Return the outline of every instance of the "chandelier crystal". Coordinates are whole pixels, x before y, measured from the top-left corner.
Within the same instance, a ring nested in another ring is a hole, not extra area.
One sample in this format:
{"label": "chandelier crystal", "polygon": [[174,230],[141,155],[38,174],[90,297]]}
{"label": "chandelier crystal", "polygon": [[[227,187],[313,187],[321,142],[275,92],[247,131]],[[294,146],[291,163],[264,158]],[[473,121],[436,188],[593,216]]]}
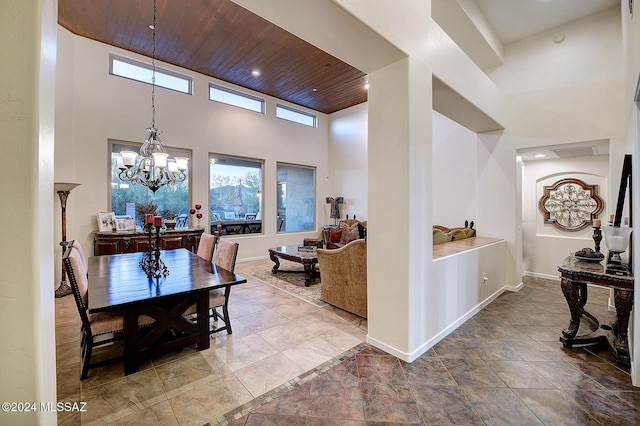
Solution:
{"label": "chandelier crystal", "polygon": [[[153,2],[153,24],[149,26],[153,32],[152,67],[152,75],[151,79],[152,89],[151,97],[152,115],[151,126],[146,129],[147,137],[140,149],[139,154],[133,151],[123,151],[116,158],[120,179],[129,182],[142,184],[155,193],[160,188],[166,185],[171,185],[185,180],[188,163],[188,158],[182,157],[170,158],[164,147],[159,135],[162,131],[155,127],[155,66],[156,44],[156,15],[157,11],[156,0]],[[137,155],[141,157],[136,166]]]}

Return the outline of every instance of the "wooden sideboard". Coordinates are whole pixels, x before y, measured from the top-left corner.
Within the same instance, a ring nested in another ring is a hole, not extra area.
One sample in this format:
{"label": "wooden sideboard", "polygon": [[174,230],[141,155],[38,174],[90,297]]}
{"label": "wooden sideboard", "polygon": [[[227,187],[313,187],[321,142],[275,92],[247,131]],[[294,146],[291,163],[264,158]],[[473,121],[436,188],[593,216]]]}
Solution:
{"label": "wooden sideboard", "polygon": [[[94,256],[138,252],[143,252],[147,250],[149,241],[147,233],[142,231],[127,231],[123,232],[96,232],[94,235]],[[166,230],[160,231],[160,249],[167,250],[181,248],[186,248],[196,253],[201,234],[204,232],[204,228],[184,228],[186,229]],[[151,238],[155,242],[155,232]]]}

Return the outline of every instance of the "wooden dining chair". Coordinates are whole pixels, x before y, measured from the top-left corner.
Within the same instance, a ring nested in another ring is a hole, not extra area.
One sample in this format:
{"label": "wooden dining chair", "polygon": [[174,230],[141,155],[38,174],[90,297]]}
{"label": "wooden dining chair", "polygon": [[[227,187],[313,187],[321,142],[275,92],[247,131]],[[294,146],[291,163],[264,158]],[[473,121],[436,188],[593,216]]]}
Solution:
{"label": "wooden dining chair", "polygon": [[[226,330],[228,334],[232,334],[232,330],[230,320],[228,309],[228,304],[231,288],[229,285],[223,290],[217,289],[210,292],[210,296],[209,305],[211,309],[211,316],[214,320],[214,326],[210,332],[211,334]],[[213,253],[212,261],[215,265],[228,270],[234,272],[239,244],[223,238],[217,237]],[[219,319],[222,319],[224,326],[218,326]],[[218,312],[218,308],[222,308],[222,312]]]}
{"label": "wooden dining chair", "polygon": [[202,258],[208,261],[211,261],[213,254],[215,243],[216,236],[207,233],[203,233],[200,238],[197,250],[197,255]]}
{"label": "wooden dining chair", "polygon": [[[89,369],[93,368],[122,359],[122,355],[92,363],[91,359],[93,348],[112,343],[123,338],[123,318],[121,310],[108,311],[92,314],[88,313],[88,272],[86,258],[80,245],[72,240],[68,244],[63,256],[63,261],[81,320],[81,346],[82,366],[81,379],[87,379]],[[152,317],[140,316],[138,320],[140,326],[150,325],[155,321]],[[98,341],[94,340],[98,335],[106,337]],[[111,336],[105,336],[111,332]]]}

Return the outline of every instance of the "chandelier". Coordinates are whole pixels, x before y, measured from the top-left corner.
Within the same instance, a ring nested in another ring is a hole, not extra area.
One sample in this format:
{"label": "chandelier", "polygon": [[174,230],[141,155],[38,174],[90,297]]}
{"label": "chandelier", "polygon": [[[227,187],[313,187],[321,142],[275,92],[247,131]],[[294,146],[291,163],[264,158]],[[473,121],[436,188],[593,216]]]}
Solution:
{"label": "chandelier", "polygon": [[[188,158],[182,157],[170,158],[164,147],[159,135],[162,131],[155,127],[155,80],[156,28],[156,0],[153,1],[153,24],[149,26],[153,33],[152,68],[151,82],[152,86],[151,102],[152,110],[152,117],[151,126],[146,129],[147,137],[140,149],[139,154],[133,151],[123,151],[116,158],[120,180],[128,182],[142,184],[155,193],[160,188],[166,185],[171,185],[185,180],[188,163]],[[142,156],[136,166],[137,155]]]}

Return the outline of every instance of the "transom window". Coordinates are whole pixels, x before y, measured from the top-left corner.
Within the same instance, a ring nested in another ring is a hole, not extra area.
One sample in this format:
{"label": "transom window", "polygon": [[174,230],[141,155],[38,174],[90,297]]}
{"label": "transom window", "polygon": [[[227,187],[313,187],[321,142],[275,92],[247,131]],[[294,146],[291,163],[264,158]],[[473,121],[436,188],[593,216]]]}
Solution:
{"label": "transom window", "polygon": [[[152,83],[152,66],[148,64],[131,59],[110,55],[110,74],[150,84]],[[192,94],[192,78],[167,70],[156,67],[155,72],[155,85],[161,87],[177,91],[188,94]]]}
{"label": "transom window", "polygon": [[317,119],[316,115],[309,113],[290,107],[278,104],[276,106],[276,117],[308,126],[313,127],[317,127]]}
{"label": "transom window", "polygon": [[261,98],[249,95],[244,93],[220,86],[210,84],[209,89],[209,99],[218,102],[246,109],[263,114],[265,111],[265,100]]}

